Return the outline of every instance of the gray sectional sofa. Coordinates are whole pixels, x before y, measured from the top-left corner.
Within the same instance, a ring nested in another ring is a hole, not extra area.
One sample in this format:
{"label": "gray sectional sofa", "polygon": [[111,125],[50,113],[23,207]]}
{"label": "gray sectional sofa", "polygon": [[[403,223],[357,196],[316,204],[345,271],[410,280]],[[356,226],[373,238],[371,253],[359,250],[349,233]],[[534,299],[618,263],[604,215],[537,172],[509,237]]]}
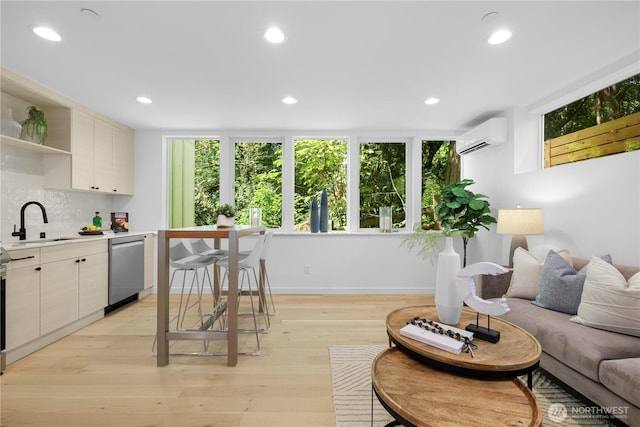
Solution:
{"label": "gray sectional sofa", "polygon": [[[584,409],[592,412],[597,417],[607,417],[612,416],[630,426],[640,426],[640,337],[596,328],[575,322],[574,314],[569,314],[542,307],[534,304],[531,296],[509,297],[509,288],[517,266],[514,261],[514,270],[499,276],[484,276],[479,280],[478,295],[486,299],[506,295],[511,311],[502,316],[507,320],[525,329],[537,338],[543,350],[539,367],[551,376],[597,405]],[[627,280],[640,271],[640,267],[612,264]],[[590,260],[578,258],[572,258],[573,267],[578,271],[584,268]],[[631,305],[631,310],[636,306],[635,298]],[[640,303],[636,309],[640,312]]]}

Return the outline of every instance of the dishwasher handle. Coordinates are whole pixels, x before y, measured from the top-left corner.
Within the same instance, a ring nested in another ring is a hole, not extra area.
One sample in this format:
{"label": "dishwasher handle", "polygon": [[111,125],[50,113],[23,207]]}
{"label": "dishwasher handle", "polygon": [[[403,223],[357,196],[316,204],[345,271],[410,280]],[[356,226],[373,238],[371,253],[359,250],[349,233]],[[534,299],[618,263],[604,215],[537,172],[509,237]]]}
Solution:
{"label": "dishwasher handle", "polygon": [[115,248],[122,248],[129,247],[133,246],[144,245],[144,241],[140,240],[138,241],[127,242],[119,243],[112,243],[112,247]]}

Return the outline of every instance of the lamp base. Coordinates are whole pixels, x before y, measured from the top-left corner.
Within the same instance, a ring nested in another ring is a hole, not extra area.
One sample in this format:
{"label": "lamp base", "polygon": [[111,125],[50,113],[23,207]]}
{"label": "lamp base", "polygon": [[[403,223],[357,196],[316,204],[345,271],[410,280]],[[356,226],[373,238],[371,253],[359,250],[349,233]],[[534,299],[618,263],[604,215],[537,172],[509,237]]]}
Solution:
{"label": "lamp base", "polygon": [[509,267],[513,269],[513,256],[516,248],[519,247],[523,248],[524,250],[528,250],[528,246],[527,241],[525,235],[513,235],[510,248],[509,259]]}
{"label": "lamp base", "polygon": [[474,339],[479,339],[493,343],[497,343],[500,339],[500,332],[496,330],[491,330],[487,328],[474,324],[470,324],[464,329],[474,334]]}

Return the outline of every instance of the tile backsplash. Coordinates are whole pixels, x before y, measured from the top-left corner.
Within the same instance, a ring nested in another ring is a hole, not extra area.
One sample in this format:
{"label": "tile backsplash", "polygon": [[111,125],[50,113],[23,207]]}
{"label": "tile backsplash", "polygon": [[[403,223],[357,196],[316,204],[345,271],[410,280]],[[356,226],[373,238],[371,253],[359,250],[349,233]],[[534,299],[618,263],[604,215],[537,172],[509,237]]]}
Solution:
{"label": "tile backsplash", "polygon": [[97,210],[103,219],[103,227],[110,228],[109,216],[112,209],[112,196],[85,192],[53,190],[46,189],[43,168],[43,155],[38,153],[11,147],[3,147],[0,152],[0,188],[1,192],[0,207],[0,241],[5,242],[18,241],[17,237],[10,236],[15,223],[17,230],[20,226],[20,209],[27,201],[38,201],[45,206],[49,222],[44,225],[41,211],[38,206],[30,205],[25,209],[25,227],[27,231],[27,240],[38,239],[40,232],[45,232],[47,237],[76,236],[83,226],[90,225]]}

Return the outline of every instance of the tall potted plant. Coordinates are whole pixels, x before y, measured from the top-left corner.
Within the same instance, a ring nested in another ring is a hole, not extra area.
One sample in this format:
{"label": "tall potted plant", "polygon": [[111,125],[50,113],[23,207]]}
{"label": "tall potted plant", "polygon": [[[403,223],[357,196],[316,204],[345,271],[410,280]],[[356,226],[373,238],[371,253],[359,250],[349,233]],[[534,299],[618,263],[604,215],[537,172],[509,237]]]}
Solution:
{"label": "tall potted plant", "polygon": [[27,110],[28,118],[21,122],[22,126],[21,138],[32,142],[36,142],[40,144],[43,144],[47,137],[48,131],[48,127],[44,111],[41,110],[34,106],[30,106]]}
{"label": "tall potted plant", "polygon": [[496,219],[490,215],[490,203],[486,200],[487,196],[482,194],[476,194],[465,188],[476,182],[471,179],[465,179],[455,183],[451,184],[444,188],[441,194],[441,198],[440,203],[435,206],[434,212],[439,221],[443,234],[446,236],[461,235],[463,242],[463,266],[466,266],[468,241],[479,231],[479,226],[489,231],[488,224],[496,223]]}
{"label": "tall potted plant", "polygon": [[450,184],[442,190],[439,201],[433,209],[441,230],[437,231],[423,230],[420,225],[406,238],[405,243],[411,248],[419,245],[422,256],[433,255],[437,247],[437,237],[445,236],[445,249],[439,253],[436,275],[435,294],[435,302],[440,322],[457,325],[462,308],[462,300],[457,294],[455,283],[456,277],[460,269],[460,257],[453,248],[453,236],[459,235],[463,238],[464,254],[464,266],[466,266],[467,245],[470,238],[473,238],[480,227],[487,229],[489,224],[497,222],[490,214],[489,202],[484,194],[476,194],[465,188],[475,182],[470,179],[466,179]]}

